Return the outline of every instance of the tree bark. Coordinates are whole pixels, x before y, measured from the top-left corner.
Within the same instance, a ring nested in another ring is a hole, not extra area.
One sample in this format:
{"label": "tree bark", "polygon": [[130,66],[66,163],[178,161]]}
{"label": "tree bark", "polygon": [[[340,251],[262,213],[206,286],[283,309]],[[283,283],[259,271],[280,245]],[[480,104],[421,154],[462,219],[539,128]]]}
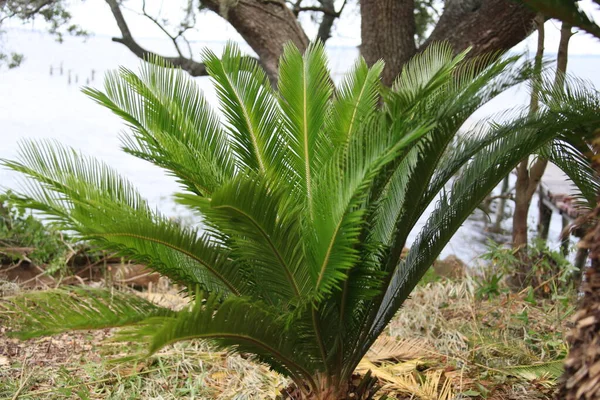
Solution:
{"label": "tree bark", "polygon": [[[281,1],[239,0],[226,8],[226,1],[212,0],[203,0],[202,4],[223,17],[232,25],[257,54],[262,65],[272,82],[276,81],[279,57],[282,53],[284,44],[292,41],[302,52],[307,46],[309,41],[292,11]],[[117,0],[106,0],[121,32],[121,38],[113,38],[113,41],[124,44],[128,48],[137,56],[141,58],[154,54],[141,46],[136,42],[123,16]],[[187,71],[193,76],[199,76],[206,75],[206,69],[203,64],[181,55],[177,57],[163,57],[173,64]]]}
{"label": "tree bark", "polygon": [[216,0],[202,0],[202,4],[220,15],[230,23],[256,53],[263,67],[272,80],[277,76],[278,62],[283,50],[284,44],[291,42],[303,52],[308,45],[309,41],[305,33],[293,13],[286,5],[284,1],[239,0],[226,10],[223,5],[227,2]]}
{"label": "tree bark", "polygon": [[[600,399],[600,371],[598,367],[600,363],[600,213],[600,194],[599,194],[597,207],[586,220],[596,221],[580,244],[580,249],[588,250],[592,266],[585,271],[585,279],[581,287],[583,295],[577,311],[572,318],[572,330],[567,336],[570,349],[564,365],[565,369],[558,388],[555,399],[568,400]],[[593,144],[596,155],[593,160],[593,166],[600,174],[600,158],[597,154],[600,150],[600,137],[596,137]]]}
{"label": "tree bark", "polygon": [[[123,15],[119,4],[117,0],[106,0],[106,2],[109,6],[116,22],[121,33],[121,37],[116,37],[112,38],[112,41],[123,44],[133,53],[138,57],[142,59],[145,59],[156,54],[140,46],[135,40]],[[193,76],[203,76],[207,74],[206,69],[204,65],[191,59],[180,56],[176,57],[162,57],[175,66],[181,68],[189,73]]]}
{"label": "tree bark", "polygon": [[[528,241],[527,232],[527,220],[528,212],[532,197],[541,181],[543,174],[545,171],[548,161],[539,157],[529,170],[528,165],[529,159],[527,158],[522,161],[517,170],[517,179],[515,201],[515,212],[513,220],[513,248],[517,249],[522,259],[525,255]],[[539,32],[538,43],[538,49],[536,54],[535,67],[537,71],[533,84],[530,107],[530,114],[536,113],[539,107],[539,83],[543,53],[544,31],[543,25],[546,19],[539,13],[535,20]],[[566,72],[568,57],[568,50],[569,40],[572,35],[570,25],[563,23],[557,59],[557,67],[554,84],[558,88],[564,86],[564,77]]]}
{"label": "tree bark", "polygon": [[470,56],[493,52],[500,52],[508,50],[520,42],[526,37],[533,32],[532,23],[535,12],[513,0],[446,0],[444,11],[441,17],[433,31],[422,47],[423,48],[436,41],[446,41],[453,46],[456,53],[471,47]]}
{"label": "tree bark", "polygon": [[380,59],[385,60],[385,68],[382,75],[383,84],[390,86],[400,72],[402,67],[416,52],[415,36],[416,32],[414,14],[414,0],[360,0],[361,20],[361,33],[362,43],[360,47],[361,54],[370,66]]}
{"label": "tree bark", "polygon": [[[540,176],[530,176],[529,163],[529,157],[527,157],[520,162],[517,168],[517,179],[515,189],[515,208],[513,218],[512,245],[520,259],[525,263],[527,251],[528,237],[528,213],[531,202],[531,198],[545,168],[545,163],[543,166],[538,159],[536,163],[536,171],[541,171]],[[539,81],[541,78],[545,33],[544,27],[545,19],[541,13],[535,17],[534,22],[538,35],[537,48],[535,58],[535,75],[533,79],[532,91],[530,100],[529,113],[531,115],[535,114],[539,107]],[[535,178],[535,187],[532,183]]]}

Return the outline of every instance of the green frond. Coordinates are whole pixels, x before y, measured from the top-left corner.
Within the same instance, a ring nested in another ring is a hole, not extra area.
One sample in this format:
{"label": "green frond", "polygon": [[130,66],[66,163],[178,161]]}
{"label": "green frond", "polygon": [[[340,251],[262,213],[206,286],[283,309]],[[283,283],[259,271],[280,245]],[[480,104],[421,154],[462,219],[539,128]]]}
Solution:
{"label": "green frond", "polygon": [[42,212],[63,229],[71,231],[101,247],[146,264],[157,271],[187,286],[200,284],[208,290],[226,293],[242,294],[246,292],[247,283],[237,266],[228,259],[227,251],[205,235],[201,236],[195,229],[185,228],[152,211],[130,183],[105,164],[91,158],[82,156],[70,149],[51,142],[25,142],[20,145],[19,161],[3,161],[4,165],[31,178],[24,184],[25,193],[18,196],[23,206]]}
{"label": "green frond", "polygon": [[132,128],[132,134],[122,136],[123,147],[126,152],[155,164],[173,174],[187,190],[200,195],[208,195],[221,184],[233,176],[234,164],[228,140],[215,113],[211,110],[197,85],[185,72],[173,67],[160,58],[155,58],[143,63],[138,74],[124,68],[107,74],[104,85],[104,92],[90,88],[85,88],[84,92],[100,104],[106,107],[122,118]]}
{"label": "green frond", "polygon": [[564,360],[558,360],[549,362],[529,365],[523,365],[503,368],[502,371],[509,375],[518,376],[527,380],[538,380],[548,378],[555,380],[559,379],[562,375],[564,371]]}
{"label": "green frond", "polygon": [[242,55],[237,45],[228,42],[220,59],[208,49],[203,52],[203,61],[216,87],[221,109],[227,122],[226,126],[232,141],[231,146],[234,152],[239,170],[256,171],[262,173],[276,173],[281,164],[283,144],[280,138],[281,114],[275,97],[266,74],[255,60]]}
{"label": "green frond", "polygon": [[451,73],[466,56],[468,49],[456,56],[453,56],[453,49],[448,43],[442,42],[433,44],[407,62],[404,66],[401,73],[393,84],[392,89],[393,97],[386,101],[387,106],[396,110],[411,110],[415,108],[420,104],[420,100],[432,95],[446,85],[451,77]]}
{"label": "green frond", "polygon": [[596,109],[589,108],[584,110],[579,110],[579,120],[575,121],[565,118],[558,118],[554,112],[548,111],[534,117],[524,117],[497,127],[511,133],[507,135],[497,135],[498,139],[477,153],[454,182],[449,193],[441,196],[435,209],[429,217],[412,246],[405,260],[400,262],[395,269],[372,328],[372,336],[376,338],[410,293],[412,289],[440,253],[445,245],[464,221],[484,198],[526,155],[548,143],[575,123],[579,122],[592,132],[600,121]]}
{"label": "green frond", "polygon": [[[407,109],[397,106],[404,103],[402,92],[388,94],[391,104],[388,111],[391,118],[400,122],[401,126],[432,117],[436,122],[436,128],[416,146],[404,161],[388,172],[388,178],[382,179],[379,188],[373,192],[374,198],[382,202],[375,215],[374,231],[376,238],[392,248],[387,269],[393,268],[412,228],[418,219],[437,194],[459,168],[473,156],[482,146],[480,139],[487,140],[476,133],[474,140],[468,140],[469,147],[463,146],[464,153],[456,152],[456,160],[446,156],[466,120],[480,107],[507,89],[521,82],[529,76],[531,67],[526,63],[517,67],[515,58],[500,59],[484,68],[479,67],[485,59],[478,58],[460,63],[462,55],[455,58],[438,56],[437,67],[429,83],[420,82],[421,91]],[[406,121],[407,111],[411,118]],[[468,137],[471,133],[467,132],[463,134]]]}
{"label": "green frond", "polygon": [[[309,254],[316,296],[319,297],[330,292],[342,280],[346,277],[346,270],[351,268],[360,258],[355,248],[359,243],[360,232],[364,226],[365,203],[368,198],[371,185],[382,170],[407,154],[414,143],[433,129],[432,125],[427,120],[422,125],[397,137],[381,127],[387,125],[383,119],[376,119],[355,138],[341,153],[334,157],[328,165],[322,169],[317,185],[319,189],[315,194],[315,217],[317,222],[308,237],[310,241]],[[335,198],[330,197],[332,192],[337,194]]]}
{"label": "green frond", "polygon": [[175,315],[171,310],[159,307],[134,294],[115,290],[95,289],[84,287],[30,292],[10,298],[0,302],[0,308],[4,308],[9,316],[10,335],[25,339],[54,334],[72,330],[104,329],[139,324],[143,325],[146,320],[156,317],[165,317]]}
{"label": "green frond", "polygon": [[315,355],[309,352],[312,347],[296,334],[295,327],[285,325],[280,315],[272,313],[266,305],[249,301],[243,298],[229,298],[222,302],[215,296],[204,297],[198,294],[193,309],[180,311],[177,315],[165,322],[158,331],[147,332],[151,342],[150,349],[152,353],[167,345],[178,341],[196,338],[209,340],[220,347],[253,354],[261,361],[266,363],[277,371],[292,377],[310,380],[316,369]]}
{"label": "green frond", "polygon": [[330,99],[333,89],[323,43],[317,42],[310,45],[303,56],[295,46],[290,43],[285,46],[279,68],[279,81],[280,105],[283,112],[283,127],[282,134],[291,151],[288,161],[296,179],[295,184],[306,199],[309,218],[313,220],[313,204],[314,178],[322,164],[326,159],[331,150],[330,138],[324,132],[329,111]]}
{"label": "green frond", "polygon": [[383,61],[376,62],[370,69],[364,60],[361,56],[357,61],[353,67],[336,90],[332,106],[332,114],[330,120],[330,127],[328,127],[334,146],[346,145],[354,133],[360,129],[362,124],[374,115],[377,109],[377,105],[380,95],[381,84],[380,77],[384,67]]}
{"label": "green frond", "polygon": [[600,191],[600,181],[596,172],[592,167],[588,158],[578,150],[568,143],[560,140],[554,140],[548,152],[542,152],[542,156],[560,168],[576,186],[589,209],[593,209],[596,205],[597,195]]}
{"label": "green frond", "polygon": [[258,177],[242,177],[231,181],[214,194],[210,202],[200,209],[205,221],[216,232],[222,234],[221,238],[232,251],[232,255],[238,262],[247,265],[253,279],[261,284],[265,291],[264,295],[278,302],[298,302],[311,290],[309,273],[305,265],[301,220],[303,204],[290,195],[290,186],[271,184],[263,178]]}

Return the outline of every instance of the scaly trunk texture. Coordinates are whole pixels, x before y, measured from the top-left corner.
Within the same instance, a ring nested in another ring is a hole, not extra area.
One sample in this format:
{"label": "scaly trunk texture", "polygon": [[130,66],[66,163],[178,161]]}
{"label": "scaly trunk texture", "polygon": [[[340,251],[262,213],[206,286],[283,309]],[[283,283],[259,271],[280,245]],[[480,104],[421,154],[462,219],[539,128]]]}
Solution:
{"label": "scaly trunk texture", "polygon": [[[595,225],[591,228],[580,246],[590,250],[591,266],[586,272],[582,290],[584,295],[581,301],[578,312],[573,316],[573,328],[567,338],[570,345],[570,351],[565,363],[565,371],[555,398],[562,400],[581,400],[600,399],[600,195],[598,196],[598,204],[591,217],[595,221]],[[595,167],[600,175],[600,135],[595,142]]]}
{"label": "scaly trunk texture", "polygon": [[282,396],[284,400],[373,400],[376,393],[379,389],[378,380],[369,373],[363,376],[355,374],[342,386],[331,384],[329,379],[325,376],[319,376],[315,377],[321,390],[317,393],[312,392],[308,394],[304,393],[296,386],[292,384],[281,392]]}

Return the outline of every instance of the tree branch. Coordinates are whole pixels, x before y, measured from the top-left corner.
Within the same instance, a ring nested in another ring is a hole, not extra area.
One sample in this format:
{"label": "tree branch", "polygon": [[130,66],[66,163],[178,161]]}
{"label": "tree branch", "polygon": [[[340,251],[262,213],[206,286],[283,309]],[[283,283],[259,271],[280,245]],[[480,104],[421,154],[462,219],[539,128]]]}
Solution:
{"label": "tree branch", "polygon": [[324,44],[331,36],[331,32],[334,23],[336,19],[340,17],[346,3],[346,0],[338,12],[335,11],[334,0],[319,0],[319,2],[322,6],[323,11],[323,15],[316,38],[320,39]]}
{"label": "tree branch", "polygon": [[[305,7],[298,7],[296,10],[299,12],[311,11],[316,12],[320,12],[328,16],[334,17],[335,18],[339,17],[339,15],[335,10],[335,9],[324,6],[321,7],[317,6],[307,6]],[[332,4],[333,2],[329,0],[321,0],[320,3],[322,4],[326,3],[330,3]]]}
{"label": "tree branch", "polygon": [[[122,37],[121,38],[113,37],[112,41],[123,44],[133,53],[140,58],[145,59],[152,56],[156,56],[156,54],[147,50],[138,44],[133,37],[123,15],[117,0],[105,0],[109,6],[121,33]],[[178,48],[179,57],[162,57],[170,63],[177,67],[181,68],[189,73],[193,76],[204,76],[208,74],[204,65],[189,58],[183,57]],[[168,36],[173,39],[171,35]]]}
{"label": "tree branch", "polygon": [[437,41],[448,41],[453,47],[456,53],[472,47],[469,57],[493,51],[504,51],[511,48],[533,32],[532,23],[535,13],[527,7],[512,0],[446,0],[444,11],[432,33],[419,50],[421,51],[430,44]]}
{"label": "tree branch", "polygon": [[147,1],[143,0],[142,7],[142,15],[154,23],[164,34],[170,38],[179,56],[184,57],[176,40],[186,31],[184,30],[180,31],[177,36],[171,35],[167,30],[158,20],[147,13],[146,8],[146,2]]}

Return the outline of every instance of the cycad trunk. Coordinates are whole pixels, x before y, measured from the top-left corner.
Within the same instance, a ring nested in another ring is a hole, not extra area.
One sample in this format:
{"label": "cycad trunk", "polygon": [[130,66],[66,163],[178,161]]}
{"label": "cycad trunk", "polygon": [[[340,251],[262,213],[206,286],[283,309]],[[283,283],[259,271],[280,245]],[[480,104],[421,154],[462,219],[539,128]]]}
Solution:
{"label": "cycad trunk", "polygon": [[[574,317],[574,326],[568,337],[568,341],[570,345],[570,352],[565,363],[565,371],[556,398],[561,400],[600,399],[600,219],[600,195],[597,207],[593,213],[596,223],[587,234],[582,244],[590,250],[591,266],[586,272],[582,289],[584,296],[580,304],[579,310]],[[600,159],[597,154],[595,165],[596,169],[600,174]],[[596,155],[600,149],[600,136],[596,141]]]}
{"label": "cycad trunk", "polygon": [[283,398],[286,400],[372,400],[380,387],[377,385],[378,380],[369,373],[362,376],[356,374],[342,384],[336,384],[332,382],[336,379],[325,375],[318,375],[314,380],[318,387],[318,392],[312,392],[307,395],[294,385],[283,391]]}

